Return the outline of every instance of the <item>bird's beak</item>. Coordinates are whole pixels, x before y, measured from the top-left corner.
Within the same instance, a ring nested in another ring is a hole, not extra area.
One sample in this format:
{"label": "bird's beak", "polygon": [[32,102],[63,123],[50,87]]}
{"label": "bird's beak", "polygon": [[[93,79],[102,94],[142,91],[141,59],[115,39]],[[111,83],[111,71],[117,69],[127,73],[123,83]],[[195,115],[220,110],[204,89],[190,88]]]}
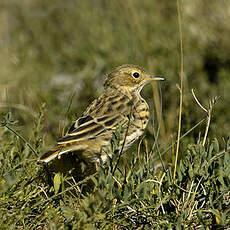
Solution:
{"label": "bird's beak", "polygon": [[167,80],[163,77],[157,76],[153,76],[149,75],[148,78],[149,81],[164,81]]}

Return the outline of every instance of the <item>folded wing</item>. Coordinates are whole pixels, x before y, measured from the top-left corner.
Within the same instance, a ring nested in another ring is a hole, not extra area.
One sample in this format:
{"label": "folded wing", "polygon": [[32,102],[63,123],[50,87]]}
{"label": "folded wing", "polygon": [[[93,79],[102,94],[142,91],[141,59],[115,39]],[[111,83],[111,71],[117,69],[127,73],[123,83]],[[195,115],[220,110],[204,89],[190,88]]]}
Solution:
{"label": "folded wing", "polygon": [[71,127],[65,136],[57,140],[57,146],[44,154],[40,159],[39,162],[48,162],[65,153],[73,151],[84,151],[91,144],[91,140],[99,140],[101,136],[110,135],[118,126],[125,127],[129,122],[132,105],[131,101],[129,99],[126,95],[118,95],[116,91],[112,92],[105,91],[98,99],[94,100],[90,106],[86,110],[83,114]]}

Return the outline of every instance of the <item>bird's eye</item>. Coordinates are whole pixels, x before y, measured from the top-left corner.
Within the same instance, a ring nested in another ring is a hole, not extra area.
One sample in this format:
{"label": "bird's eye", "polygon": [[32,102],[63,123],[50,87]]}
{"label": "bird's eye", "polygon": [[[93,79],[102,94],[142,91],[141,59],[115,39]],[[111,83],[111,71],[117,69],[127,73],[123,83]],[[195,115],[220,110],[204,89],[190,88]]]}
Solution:
{"label": "bird's eye", "polygon": [[133,77],[138,78],[139,78],[140,74],[138,72],[134,72],[133,75]]}

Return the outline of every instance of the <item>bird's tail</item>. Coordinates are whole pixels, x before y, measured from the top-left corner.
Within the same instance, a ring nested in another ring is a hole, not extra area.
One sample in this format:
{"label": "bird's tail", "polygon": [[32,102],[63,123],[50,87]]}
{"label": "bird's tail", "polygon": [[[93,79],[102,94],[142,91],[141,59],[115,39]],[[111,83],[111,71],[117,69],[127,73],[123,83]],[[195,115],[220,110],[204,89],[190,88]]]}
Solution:
{"label": "bird's tail", "polygon": [[45,153],[44,153],[38,161],[38,163],[47,163],[56,158],[60,156],[65,153],[72,152],[73,152],[86,149],[89,146],[85,144],[81,144],[79,143],[77,144],[73,143],[75,144],[70,143],[70,144],[63,145],[59,145]]}
{"label": "bird's tail", "polygon": [[38,163],[47,163],[56,158],[62,155],[63,154],[68,152],[72,150],[71,148],[63,146],[59,145],[61,146],[58,146],[54,148],[43,154],[39,160],[38,159]]}

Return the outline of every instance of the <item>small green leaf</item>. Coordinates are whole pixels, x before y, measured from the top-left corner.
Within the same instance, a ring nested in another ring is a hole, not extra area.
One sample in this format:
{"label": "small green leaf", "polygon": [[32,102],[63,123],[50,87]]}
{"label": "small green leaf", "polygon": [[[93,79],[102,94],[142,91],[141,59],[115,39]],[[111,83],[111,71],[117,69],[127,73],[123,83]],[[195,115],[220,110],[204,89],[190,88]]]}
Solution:
{"label": "small green leaf", "polygon": [[58,192],[61,184],[61,178],[60,173],[56,173],[54,177],[54,184],[55,196]]}
{"label": "small green leaf", "polygon": [[217,152],[218,154],[219,150],[219,144],[217,139],[215,137],[213,141],[213,145],[215,152]]}

